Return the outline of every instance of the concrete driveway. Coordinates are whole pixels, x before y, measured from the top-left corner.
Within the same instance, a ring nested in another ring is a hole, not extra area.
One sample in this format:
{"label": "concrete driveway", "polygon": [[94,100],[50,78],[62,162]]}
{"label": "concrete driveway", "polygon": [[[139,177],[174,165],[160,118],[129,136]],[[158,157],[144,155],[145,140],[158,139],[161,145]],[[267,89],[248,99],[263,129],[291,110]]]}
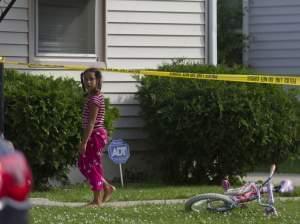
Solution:
{"label": "concrete driveway", "polygon": [[[284,173],[279,174],[275,173],[273,177],[273,181],[271,181],[275,184],[279,184],[281,180],[288,179],[292,181],[294,186],[300,186],[300,174],[282,174]],[[264,180],[268,177],[269,173],[248,173],[246,177],[244,179],[247,181],[251,181]]]}

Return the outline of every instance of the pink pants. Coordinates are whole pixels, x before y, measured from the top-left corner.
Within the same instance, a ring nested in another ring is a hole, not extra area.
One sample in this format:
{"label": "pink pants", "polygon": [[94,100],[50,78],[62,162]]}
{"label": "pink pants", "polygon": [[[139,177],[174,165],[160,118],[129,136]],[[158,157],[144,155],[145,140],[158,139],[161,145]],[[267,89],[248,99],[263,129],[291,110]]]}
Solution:
{"label": "pink pants", "polygon": [[93,191],[100,191],[104,189],[104,175],[102,163],[102,159],[104,148],[108,141],[107,132],[104,128],[97,128],[99,129],[94,129],[88,141],[85,153],[81,154],[79,158],[78,165],[79,169],[84,176],[86,177],[90,184]]}

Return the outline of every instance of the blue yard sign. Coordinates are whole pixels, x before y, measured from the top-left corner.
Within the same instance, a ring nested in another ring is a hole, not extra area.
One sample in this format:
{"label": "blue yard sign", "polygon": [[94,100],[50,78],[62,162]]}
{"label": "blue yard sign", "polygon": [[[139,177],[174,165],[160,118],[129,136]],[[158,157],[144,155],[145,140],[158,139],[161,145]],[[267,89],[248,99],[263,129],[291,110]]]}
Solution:
{"label": "blue yard sign", "polygon": [[126,163],[130,156],[129,145],[121,139],[116,139],[118,140],[112,140],[108,147],[108,155],[109,157],[114,163],[119,164],[120,174],[121,184],[122,188],[124,185],[122,169],[122,164]]}
{"label": "blue yard sign", "polygon": [[108,153],[109,157],[114,163],[118,164],[122,164],[126,163],[130,156],[129,145],[121,139],[116,139],[118,140],[112,140],[108,147]]}

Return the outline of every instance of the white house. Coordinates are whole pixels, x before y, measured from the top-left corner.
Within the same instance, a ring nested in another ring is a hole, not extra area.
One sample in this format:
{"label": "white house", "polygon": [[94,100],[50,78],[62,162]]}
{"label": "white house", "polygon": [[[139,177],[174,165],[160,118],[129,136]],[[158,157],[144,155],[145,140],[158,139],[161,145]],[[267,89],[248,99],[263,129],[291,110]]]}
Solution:
{"label": "white house", "polygon": [[244,32],[248,37],[248,47],[245,52],[244,63],[254,68],[259,71],[272,73],[287,74],[300,74],[300,0],[243,0],[244,4]]}
{"label": "white house", "polygon": [[[158,65],[176,58],[185,58],[205,64],[217,64],[216,49],[216,0],[17,0],[5,18],[0,24],[0,56],[5,56],[7,61],[15,61],[29,63],[77,65],[117,68],[157,68]],[[113,137],[123,139],[129,143],[132,156],[128,166],[138,170],[143,166],[153,165],[152,159],[153,153],[149,152],[145,143],[147,135],[143,127],[143,121],[139,116],[140,109],[137,101],[134,97],[137,90],[137,81],[129,75],[105,72],[104,77],[103,92],[121,112],[121,117],[115,124],[116,130]],[[58,69],[40,68],[36,69],[25,66],[17,66],[18,70],[39,74],[47,74],[55,76],[67,76],[79,79],[79,71],[67,71]],[[105,160],[106,166],[110,166],[108,176],[118,176],[118,168],[109,161]],[[5,67],[15,67],[10,64]]]}

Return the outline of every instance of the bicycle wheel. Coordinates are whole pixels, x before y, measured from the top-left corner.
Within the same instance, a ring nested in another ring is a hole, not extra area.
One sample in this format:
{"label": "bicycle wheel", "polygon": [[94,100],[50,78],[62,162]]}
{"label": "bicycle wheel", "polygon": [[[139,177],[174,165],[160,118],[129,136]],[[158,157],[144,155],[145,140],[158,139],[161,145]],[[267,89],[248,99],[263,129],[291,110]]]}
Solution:
{"label": "bicycle wheel", "polygon": [[195,196],[187,200],[185,204],[185,209],[188,211],[195,211],[199,212],[205,210],[215,211],[220,212],[224,212],[233,209],[235,206],[235,202],[228,196],[220,194],[214,193],[206,193],[208,194],[203,194]]}

